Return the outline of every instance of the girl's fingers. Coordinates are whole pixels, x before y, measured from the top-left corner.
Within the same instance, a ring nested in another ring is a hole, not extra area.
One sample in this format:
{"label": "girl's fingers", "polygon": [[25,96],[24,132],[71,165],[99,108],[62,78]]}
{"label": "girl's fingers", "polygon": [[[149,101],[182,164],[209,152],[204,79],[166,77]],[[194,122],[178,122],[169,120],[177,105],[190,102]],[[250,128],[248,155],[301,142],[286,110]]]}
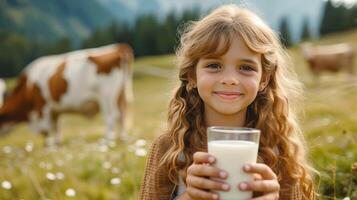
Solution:
{"label": "girl's fingers", "polygon": [[207,177],[214,177],[223,179],[227,178],[228,174],[224,171],[217,168],[209,165],[193,164],[187,170],[187,174],[190,174],[194,176]]}
{"label": "girl's fingers", "polygon": [[266,193],[273,192],[277,192],[280,190],[280,186],[277,180],[260,180],[262,181],[244,182],[239,184],[238,187],[240,190],[247,191],[251,191],[268,192]]}
{"label": "girl's fingers", "polygon": [[191,186],[191,187],[203,189],[207,190],[211,190],[228,191],[229,189],[229,185],[225,183],[223,183],[209,179],[195,176],[188,176],[186,179],[187,184]]}
{"label": "girl's fingers", "polygon": [[252,200],[268,200],[266,199],[273,200],[278,200],[279,198],[279,193],[274,192],[272,193],[268,193],[262,196],[251,199]]}
{"label": "girl's fingers", "polygon": [[277,177],[275,173],[273,172],[271,168],[264,164],[260,163],[256,163],[252,164],[248,164],[243,166],[244,171],[250,173],[255,173],[260,174],[263,179],[267,179],[269,180],[273,179],[277,179]]}
{"label": "girl's fingers", "polygon": [[187,193],[190,197],[192,199],[213,200],[217,200],[218,198],[218,194],[213,192],[209,192],[202,190],[197,189],[192,187],[187,187],[186,190]]}
{"label": "girl's fingers", "polygon": [[263,180],[262,176],[260,174],[254,173],[255,174],[251,174],[253,175],[253,179],[256,180]]}
{"label": "girl's fingers", "polygon": [[273,172],[271,168],[264,164],[259,163],[255,163],[253,164],[248,164],[243,167],[243,170],[248,173],[250,173],[254,175],[255,180],[251,182],[243,182],[238,185],[238,188],[243,191],[254,191],[263,192],[264,194],[263,196],[252,199],[255,200],[262,200],[264,199],[275,200],[279,199],[279,195],[280,185],[277,179],[277,175]]}
{"label": "girl's fingers", "polygon": [[213,164],[215,161],[216,160],[215,157],[205,152],[197,152],[193,154],[193,163],[198,164],[207,164],[205,163]]}

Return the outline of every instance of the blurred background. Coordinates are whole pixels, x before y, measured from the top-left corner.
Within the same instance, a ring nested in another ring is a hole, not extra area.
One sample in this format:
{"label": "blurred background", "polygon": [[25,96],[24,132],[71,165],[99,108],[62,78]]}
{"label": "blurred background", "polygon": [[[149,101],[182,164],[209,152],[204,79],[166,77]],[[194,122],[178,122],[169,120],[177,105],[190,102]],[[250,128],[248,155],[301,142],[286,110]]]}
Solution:
{"label": "blurred background", "polygon": [[[148,151],[152,140],[160,134],[165,127],[167,107],[171,92],[177,81],[174,52],[178,39],[178,31],[187,21],[199,19],[221,3],[234,3],[247,7],[258,13],[273,29],[279,33],[292,58],[297,72],[305,87],[305,99],[304,110],[300,122],[308,143],[309,155],[313,165],[321,174],[315,178],[320,195],[318,199],[357,199],[357,103],[357,11],[357,0],[351,0],[259,0],[231,1],[216,0],[76,0],[0,0],[0,78],[4,78],[9,92],[14,88],[18,76],[28,63],[41,56],[68,52],[74,50],[101,46],[119,42],[128,43],[134,50],[135,55],[134,70],[134,101],[131,107],[133,121],[128,133],[132,137],[126,142],[115,142],[103,146],[103,134],[105,127],[101,114],[90,120],[74,114],[67,114],[60,118],[60,129],[64,136],[63,145],[54,149],[43,147],[43,138],[31,132],[26,123],[21,123],[7,135],[0,138],[0,199],[137,199],[138,192],[143,174]],[[313,46],[323,46],[344,43],[352,47],[354,58],[348,67],[355,70],[354,74],[342,69],[335,73],[321,72],[317,78],[310,70],[308,60],[304,58],[301,48],[302,42],[308,42]]]}

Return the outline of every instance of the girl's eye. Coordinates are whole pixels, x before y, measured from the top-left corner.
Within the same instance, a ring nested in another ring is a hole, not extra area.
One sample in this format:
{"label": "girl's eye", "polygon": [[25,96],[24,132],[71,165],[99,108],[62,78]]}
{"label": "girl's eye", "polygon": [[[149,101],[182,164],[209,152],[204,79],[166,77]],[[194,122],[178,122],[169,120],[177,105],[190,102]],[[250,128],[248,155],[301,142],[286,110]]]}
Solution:
{"label": "girl's eye", "polygon": [[221,68],[222,67],[218,64],[216,63],[212,63],[207,65],[206,64],[206,68],[214,70],[217,70]]}
{"label": "girl's eye", "polygon": [[240,70],[248,72],[253,71],[255,71],[255,68],[249,65],[242,65],[241,67],[240,65]]}

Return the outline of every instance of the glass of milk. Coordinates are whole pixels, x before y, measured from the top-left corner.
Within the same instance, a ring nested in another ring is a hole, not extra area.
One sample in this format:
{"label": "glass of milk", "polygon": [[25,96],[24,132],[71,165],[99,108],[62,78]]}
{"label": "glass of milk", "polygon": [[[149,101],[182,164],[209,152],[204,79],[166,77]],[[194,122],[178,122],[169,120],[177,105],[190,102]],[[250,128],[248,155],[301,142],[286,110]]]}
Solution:
{"label": "glass of milk", "polygon": [[239,183],[246,181],[252,181],[253,179],[252,175],[243,171],[243,165],[251,163],[256,163],[259,144],[260,133],[259,129],[235,127],[217,127],[210,127],[207,129],[208,141],[208,153],[216,157],[216,161],[214,165],[218,168],[225,170],[228,174],[228,178],[225,180],[215,179],[223,182],[227,182],[230,186],[230,191],[218,191],[221,200],[245,200],[252,197],[252,192],[240,191],[237,187]]}

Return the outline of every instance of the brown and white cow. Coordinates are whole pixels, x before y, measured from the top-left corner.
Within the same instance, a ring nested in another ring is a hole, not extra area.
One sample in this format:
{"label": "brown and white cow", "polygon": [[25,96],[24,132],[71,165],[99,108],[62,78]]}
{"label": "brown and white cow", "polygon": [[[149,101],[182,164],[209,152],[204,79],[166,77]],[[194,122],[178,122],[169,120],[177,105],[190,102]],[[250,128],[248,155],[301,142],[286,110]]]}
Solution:
{"label": "brown and white cow", "polygon": [[[72,112],[78,112],[88,116],[92,116],[101,110],[107,127],[106,134],[106,139],[116,139],[115,129],[117,122],[120,122],[120,135],[126,136],[126,125],[127,105],[132,99],[132,65],[134,57],[132,48],[126,44],[114,44],[96,48],[80,50],[58,55],[47,56],[38,58],[28,65],[20,76],[16,87],[6,98],[3,105],[0,109],[0,129],[4,129],[19,122],[26,121],[30,122],[30,126],[34,131],[39,132],[46,136],[54,135],[55,142],[60,142],[61,138],[57,126],[58,117],[61,113]],[[51,142],[51,137],[47,137]]]}
{"label": "brown and white cow", "polygon": [[349,74],[353,74],[354,62],[353,64],[354,58],[354,52],[352,47],[350,44],[344,43],[329,45],[318,46],[314,46],[309,43],[303,43],[301,46],[302,53],[304,57],[307,61],[312,72],[317,77],[321,72],[325,71],[336,72],[343,70],[347,71]]}

